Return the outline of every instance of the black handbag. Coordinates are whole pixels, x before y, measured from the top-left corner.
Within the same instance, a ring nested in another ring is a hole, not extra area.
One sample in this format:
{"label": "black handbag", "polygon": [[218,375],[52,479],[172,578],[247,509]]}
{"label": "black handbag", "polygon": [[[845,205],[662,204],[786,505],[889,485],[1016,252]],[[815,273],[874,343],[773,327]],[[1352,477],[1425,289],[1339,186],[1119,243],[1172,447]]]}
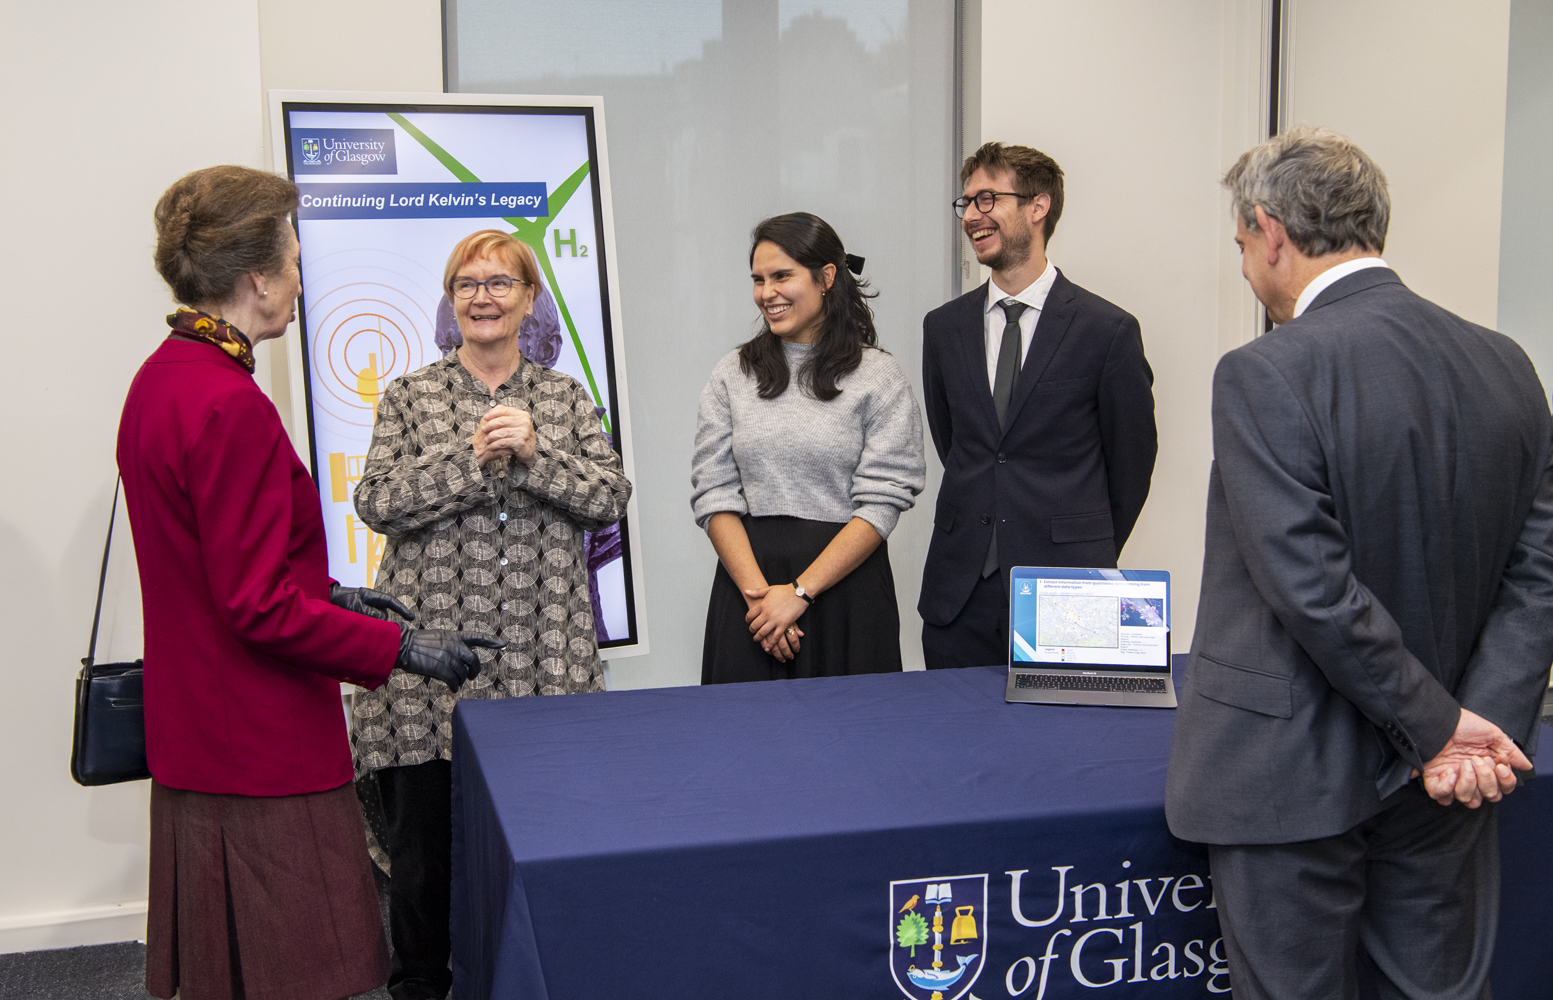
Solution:
{"label": "black handbag", "polygon": [[143,660],[97,665],[94,658],[119,488],[117,481],[101,569],[88,656],[83,661],[77,680],[71,771],[73,779],[84,787],[150,778],[147,767],[143,702]]}

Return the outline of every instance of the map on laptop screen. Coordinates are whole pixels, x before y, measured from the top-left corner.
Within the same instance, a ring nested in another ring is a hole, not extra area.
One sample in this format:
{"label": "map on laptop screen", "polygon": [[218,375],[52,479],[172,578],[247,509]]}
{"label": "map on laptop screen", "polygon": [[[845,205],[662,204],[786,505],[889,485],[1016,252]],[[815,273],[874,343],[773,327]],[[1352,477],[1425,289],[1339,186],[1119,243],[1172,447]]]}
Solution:
{"label": "map on laptop screen", "polygon": [[[1168,576],[1145,571],[1020,569],[1014,571],[1012,581],[1012,659],[1014,663],[1094,665],[1128,668],[1168,669]],[[1068,574],[1093,574],[1081,579]],[[1153,579],[1133,579],[1145,575]]]}

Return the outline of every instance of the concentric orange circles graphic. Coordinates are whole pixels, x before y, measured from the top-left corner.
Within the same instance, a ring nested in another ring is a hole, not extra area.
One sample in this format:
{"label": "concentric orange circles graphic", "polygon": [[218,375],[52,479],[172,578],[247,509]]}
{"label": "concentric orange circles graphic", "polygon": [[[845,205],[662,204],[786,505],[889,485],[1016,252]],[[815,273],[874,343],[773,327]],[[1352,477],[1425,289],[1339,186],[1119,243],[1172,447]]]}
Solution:
{"label": "concentric orange circles graphic", "polygon": [[391,380],[419,368],[427,362],[425,344],[430,342],[435,321],[413,298],[392,285],[377,281],[354,281],[333,286],[309,304],[307,312],[314,380],[313,397],[318,408],[341,423],[368,429],[373,426],[376,402]]}

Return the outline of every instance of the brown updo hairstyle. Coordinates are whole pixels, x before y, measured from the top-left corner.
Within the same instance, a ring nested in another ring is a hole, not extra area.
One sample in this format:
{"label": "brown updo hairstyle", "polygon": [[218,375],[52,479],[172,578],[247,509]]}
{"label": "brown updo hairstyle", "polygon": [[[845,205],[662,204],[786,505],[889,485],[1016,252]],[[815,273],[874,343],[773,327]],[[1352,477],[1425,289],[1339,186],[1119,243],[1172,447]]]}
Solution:
{"label": "brown updo hairstyle", "polygon": [[276,274],[285,264],[287,216],[299,206],[299,191],[290,180],[265,172],[236,165],[221,165],[194,171],[174,183],[160,198],[153,213],[158,237],[153,262],[178,301],[188,305],[225,303],[232,296],[240,279],[247,273]]}

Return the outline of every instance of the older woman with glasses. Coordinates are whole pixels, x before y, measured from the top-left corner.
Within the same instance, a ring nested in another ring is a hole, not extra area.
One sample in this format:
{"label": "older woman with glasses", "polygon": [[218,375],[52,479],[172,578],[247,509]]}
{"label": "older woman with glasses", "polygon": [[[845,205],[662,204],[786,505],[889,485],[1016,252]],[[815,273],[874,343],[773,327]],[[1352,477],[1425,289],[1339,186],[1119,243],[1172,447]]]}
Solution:
{"label": "older woman with glasses", "polygon": [[[457,697],[487,699],[603,690],[583,537],[623,517],[632,488],[586,390],[574,379],[523,356],[518,335],[542,281],[533,252],[502,231],[485,230],[464,238],[450,254],[443,281],[463,340],[457,351],[390,384],[379,405],[373,439],[353,502],[360,519],[387,539],[377,586],[420,614],[416,624],[502,638],[507,645],[492,667],[457,691]],[[449,911],[451,831],[451,717],[456,695],[439,683],[396,673],[383,688],[357,697],[352,737],[358,774],[374,773],[384,807],[391,872],[390,929],[395,955],[388,988],[396,1000],[442,999],[449,989]]]}

